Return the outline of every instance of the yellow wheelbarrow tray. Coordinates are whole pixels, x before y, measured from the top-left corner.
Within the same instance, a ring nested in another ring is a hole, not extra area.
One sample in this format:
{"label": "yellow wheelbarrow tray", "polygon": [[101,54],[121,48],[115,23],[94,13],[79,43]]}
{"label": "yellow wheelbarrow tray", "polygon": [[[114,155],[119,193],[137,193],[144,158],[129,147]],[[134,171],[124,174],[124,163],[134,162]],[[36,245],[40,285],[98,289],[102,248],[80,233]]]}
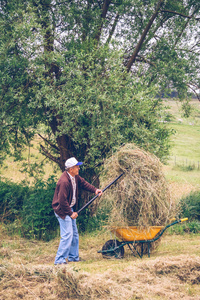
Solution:
{"label": "yellow wheelbarrow tray", "polygon": [[143,228],[145,229],[135,226],[129,226],[127,227],[111,227],[111,232],[122,241],[136,241],[151,240],[165,227],[163,226],[151,226],[147,228]]}
{"label": "yellow wheelbarrow tray", "polygon": [[[102,254],[104,258],[109,258],[113,257],[118,258],[124,258],[124,246],[127,245],[134,255],[139,255],[142,259],[143,254],[147,252],[150,258],[150,249],[151,243],[156,241],[162,236],[166,229],[174,225],[188,220],[187,218],[177,220],[166,226],[150,226],[147,228],[142,228],[137,226],[117,227],[111,227],[111,232],[115,235],[115,240],[110,240],[106,242],[102,248],[103,249],[97,252]],[[146,250],[143,249],[146,244]]]}

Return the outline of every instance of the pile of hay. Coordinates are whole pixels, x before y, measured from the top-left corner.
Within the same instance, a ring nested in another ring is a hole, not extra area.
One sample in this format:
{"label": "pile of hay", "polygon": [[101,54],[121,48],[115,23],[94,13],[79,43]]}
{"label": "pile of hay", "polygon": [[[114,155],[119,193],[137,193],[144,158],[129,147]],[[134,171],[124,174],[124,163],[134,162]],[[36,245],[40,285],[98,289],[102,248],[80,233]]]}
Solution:
{"label": "pile of hay", "polygon": [[109,226],[132,226],[136,225],[142,227],[166,225],[166,224],[171,216],[171,204],[170,195],[165,177],[162,171],[162,165],[158,158],[140,149],[133,144],[127,144],[120,149],[117,153],[105,162],[105,170],[100,179],[103,188],[124,171],[124,175],[103,194],[101,204],[105,207],[109,213]]}

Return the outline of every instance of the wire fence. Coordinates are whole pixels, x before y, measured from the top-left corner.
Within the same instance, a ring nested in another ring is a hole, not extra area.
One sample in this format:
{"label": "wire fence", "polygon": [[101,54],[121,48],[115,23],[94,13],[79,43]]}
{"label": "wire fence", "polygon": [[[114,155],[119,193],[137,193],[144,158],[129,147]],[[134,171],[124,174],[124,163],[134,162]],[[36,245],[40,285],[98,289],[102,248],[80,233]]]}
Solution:
{"label": "wire fence", "polygon": [[175,155],[174,160],[174,166],[176,166],[186,170],[200,170],[200,161],[195,161],[191,159],[183,159],[177,158]]}

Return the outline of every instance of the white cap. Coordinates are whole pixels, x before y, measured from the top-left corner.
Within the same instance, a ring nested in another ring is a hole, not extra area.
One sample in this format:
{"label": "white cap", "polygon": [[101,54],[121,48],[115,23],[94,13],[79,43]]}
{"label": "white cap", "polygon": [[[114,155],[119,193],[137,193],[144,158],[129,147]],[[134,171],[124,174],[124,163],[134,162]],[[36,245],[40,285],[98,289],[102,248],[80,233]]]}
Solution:
{"label": "white cap", "polygon": [[75,157],[73,157],[69,158],[67,161],[66,159],[65,166],[66,169],[73,167],[77,165],[82,165],[83,163],[82,162],[78,162]]}

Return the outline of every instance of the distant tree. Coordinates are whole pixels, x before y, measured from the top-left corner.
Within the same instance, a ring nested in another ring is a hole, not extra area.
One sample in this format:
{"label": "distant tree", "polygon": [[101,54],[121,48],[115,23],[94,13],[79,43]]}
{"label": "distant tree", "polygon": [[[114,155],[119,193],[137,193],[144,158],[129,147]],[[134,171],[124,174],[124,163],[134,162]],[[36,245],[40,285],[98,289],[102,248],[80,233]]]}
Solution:
{"label": "distant tree", "polygon": [[95,176],[97,171],[94,167],[100,165],[111,150],[116,150],[122,143],[134,142],[162,158],[168,154],[170,132],[158,121],[162,113],[162,100],[155,96],[161,91],[176,90],[180,98],[186,98],[189,86],[195,92],[199,87],[198,71],[199,67],[199,35],[198,31],[200,2],[196,0],[177,1],[167,0],[130,0],[124,1],[98,0],[90,1],[74,0],[70,1],[60,0],[0,0],[0,27],[1,31],[0,42],[0,90],[1,108],[0,113],[1,159],[14,148],[15,157],[19,158],[24,145],[28,145],[37,133],[41,138],[41,151],[44,156],[53,161],[64,171],[64,161],[72,155],[85,162],[84,167],[90,179]]}

